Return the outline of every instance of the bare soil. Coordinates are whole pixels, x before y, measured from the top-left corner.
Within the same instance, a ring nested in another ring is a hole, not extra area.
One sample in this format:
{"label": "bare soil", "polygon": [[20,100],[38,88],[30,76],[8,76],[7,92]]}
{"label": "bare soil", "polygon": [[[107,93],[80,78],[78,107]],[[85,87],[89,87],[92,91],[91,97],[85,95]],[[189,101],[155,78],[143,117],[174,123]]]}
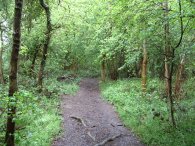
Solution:
{"label": "bare soil", "polygon": [[64,131],[63,136],[57,139],[53,142],[53,146],[143,146],[139,140],[135,137],[133,133],[123,126],[113,106],[108,103],[101,98],[97,79],[89,78],[82,80],[80,84],[80,89],[75,96],[67,95],[62,95],[62,101],[61,106],[64,123],[63,125]]}

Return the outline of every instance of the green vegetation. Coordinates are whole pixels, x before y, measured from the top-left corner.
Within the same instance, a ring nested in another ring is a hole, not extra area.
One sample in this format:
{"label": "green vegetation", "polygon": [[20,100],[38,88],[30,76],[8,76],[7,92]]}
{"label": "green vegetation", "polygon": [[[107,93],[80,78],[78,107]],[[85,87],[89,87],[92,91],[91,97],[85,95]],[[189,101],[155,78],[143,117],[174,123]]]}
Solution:
{"label": "green vegetation", "polygon": [[[52,141],[54,135],[58,134],[58,133],[60,129],[61,118],[58,114],[58,109],[55,107],[58,107],[59,102],[56,98],[51,99],[47,99],[47,97],[41,96],[36,96],[34,95],[30,92],[23,90],[21,92],[15,95],[15,97],[17,100],[17,114],[14,120],[17,124],[15,137],[16,135],[16,144],[22,146],[27,146],[25,145],[33,146],[39,144],[45,146],[45,145],[49,145]],[[5,130],[5,120],[1,120],[0,123],[1,127],[1,131],[0,132],[1,136],[0,140],[2,146],[5,134],[4,132]],[[1,115],[1,119],[6,119],[6,114]],[[4,103],[0,103],[6,106],[7,102],[5,100]]]}
{"label": "green vegetation", "polygon": [[[42,145],[50,145],[52,138],[58,133],[61,118],[58,114],[59,95],[64,94],[74,94],[78,89],[78,83],[81,77],[97,77],[101,76],[103,94],[116,106],[122,118],[142,139],[146,143],[155,145],[193,145],[192,137],[195,137],[193,125],[194,104],[195,90],[194,92],[195,69],[195,4],[194,0],[24,0],[0,0],[0,127],[0,141],[2,145],[5,141],[5,146],[26,145],[35,145],[36,142]],[[111,82],[108,80],[114,80],[117,82]],[[154,112],[158,115],[154,117]],[[117,79],[125,79],[121,81]]]}
{"label": "green vegetation", "polygon": [[[194,114],[195,107],[194,103],[195,97],[190,94],[194,94],[194,91],[190,90],[190,89],[185,93],[187,97],[179,101],[175,101],[175,106],[177,112],[175,113],[177,125],[177,129],[173,129],[169,122],[168,117],[167,105],[166,101],[163,97],[162,89],[163,85],[161,81],[154,79],[149,80],[148,91],[144,96],[140,90],[140,79],[131,79],[127,80],[110,81],[101,84],[102,95],[110,102],[114,105],[121,118],[124,122],[124,124],[128,127],[140,137],[142,141],[148,145],[169,146],[176,146],[180,145],[185,146],[191,146],[195,144],[195,140],[193,135],[195,128],[195,123],[194,125],[195,117],[195,112]],[[188,86],[194,86],[194,78],[185,84]]]}
{"label": "green vegetation", "polygon": [[[62,118],[59,113],[61,112],[59,108],[60,104],[60,95],[65,94],[75,94],[78,89],[78,83],[80,79],[78,78],[73,79],[69,79],[68,83],[63,81],[59,82],[53,76],[53,78],[45,80],[44,88],[42,93],[37,93],[36,89],[31,83],[31,87],[26,88],[25,86],[20,86],[20,92],[16,93],[14,96],[16,102],[11,104],[16,104],[17,109],[17,113],[14,119],[16,123],[16,131],[15,135],[16,141],[16,145],[23,146],[47,146],[51,145],[53,139],[58,135],[61,130],[61,126]],[[1,109],[0,112],[0,118],[4,120],[0,120],[0,145],[3,145],[5,133],[5,124],[7,115],[5,110],[8,103],[9,97],[7,97],[7,86],[0,89],[0,99],[1,97],[0,105]],[[26,84],[24,79],[24,81],[20,79],[20,83]],[[68,76],[67,72],[65,76]]]}

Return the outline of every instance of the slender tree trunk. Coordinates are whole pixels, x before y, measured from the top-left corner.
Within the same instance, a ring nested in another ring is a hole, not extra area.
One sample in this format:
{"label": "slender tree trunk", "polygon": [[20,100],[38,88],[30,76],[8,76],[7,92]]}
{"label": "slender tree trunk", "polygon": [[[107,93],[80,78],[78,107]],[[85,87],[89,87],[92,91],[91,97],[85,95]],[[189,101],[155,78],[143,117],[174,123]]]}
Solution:
{"label": "slender tree trunk", "polygon": [[146,92],[147,86],[147,51],[146,44],[146,40],[144,40],[143,45],[143,54],[142,69],[142,88],[143,92]]}
{"label": "slender tree trunk", "polygon": [[168,97],[170,85],[169,82],[170,77],[169,74],[170,76],[170,71],[169,67],[171,52],[170,54],[171,50],[170,39],[169,24],[169,20],[168,17],[169,13],[168,4],[168,0],[165,0],[164,8],[165,10],[164,16],[165,18],[165,24],[164,28],[165,38],[164,37],[165,41],[165,73],[166,89],[166,94]]}
{"label": "slender tree trunk", "polygon": [[[182,9],[182,5],[181,0],[178,0],[179,11],[180,25],[180,29],[181,33],[180,38],[177,45],[174,47],[173,51],[173,55],[174,57],[174,52],[176,48],[177,48],[181,45],[185,29],[184,28],[183,22]],[[179,94],[181,87],[181,79],[184,68],[185,54],[184,54],[182,59],[181,62],[179,71],[176,81],[175,92],[176,96],[178,92]],[[173,69],[173,66],[172,67]]]}
{"label": "slender tree trunk", "polygon": [[171,57],[172,55],[171,59],[169,67],[170,65],[170,71],[169,78],[168,83],[169,81],[168,85],[169,83],[168,95],[169,103],[168,101],[170,108],[171,121],[174,127],[176,127],[176,124],[174,114],[174,108],[173,97],[172,92],[173,94],[172,89],[173,82],[172,84],[173,78],[173,68],[174,64],[173,61],[174,57],[173,56],[175,55],[175,51],[173,48],[172,52]]}
{"label": "slender tree trunk", "polygon": [[17,81],[18,63],[18,59],[20,46],[21,30],[21,22],[22,12],[23,0],[15,0],[15,9],[14,13],[13,36],[13,43],[11,56],[10,67],[9,84],[9,103],[13,103],[8,105],[8,109],[7,124],[6,132],[5,141],[6,146],[14,146],[15,144],[14,138],[15,128],[15,121],[13,120],[15,116],[16,112],[16,105],[12,105],[15,101],[13,98],[14,93],[16,93],[18,89],[17,85]]}
{"label": "slender tree trunk", "polygon": [[104,83],[105,82],[106,76],[106,65],[105,60],[105,56],[104,54],[101,62],[101,79]]}
{"label": "slender tree trunk", "polygon": [[51,24],[50,11],[49,6],[43,1],[45,0],[39,0],[41,5],[45,11],[47,20],[47,26],[46,39],[44,43],[43,50],[43,54],[40,66],[40,68],[38,76],[38,85],[40,88],[40,89],[42,88],[43,80],[44,68],[46,63],[48,48],[50,42],[51,34],[52,27]]}
{"label": "slender tree trunk", "polygon": [[68,48],[70,48],[67,54],[65,54],[64,61],[64,70],[70,70],[70,65],[67,65],[67,61],[69,56],[71,55],[71,50],[70,52],[71,48],[71,44],[70,47]]}
{"label": "slender tree trunk", "polygon": [[184,72],[185,58],[185,53],[182,57],[181,61],[179,65],[176,77],[175,88],[175,97],[178,98],[180,94],[181,89],[182,77],[182,76]]}
{"label": "slender tree trunk", "polygon": [[166,94],[168,97],[170,85],[169,84],[169,77],[170,79],[169,74],[170,74],[169,71],[170,73],[169,68],[168,61],[169,61],[167,56],[165,54],[165,77],[166,85],[165,86]]}
{"label": "slender tree trunk", "polygon": [[[175,50],[181,45],[183,37],[184,31],[183,23],[182,8],[181,0],[178,0],[179,10],[179,15],[181,28],[180,29],[181,33],[180,38],[176,46],[171,48],[171,52],[170,55],[165,53],[166,58],[169,58],[169,61],[167,62],[168,66],[170,69],[170,71],[168,79],[168,86],[169,84],[168,92],[168,96],[170,108],[171,118],[173,126],[176,127],[176,124],[174,114],[174,106],[172,92],[173,71],[174,63]],[[168,0],[166,0],[165,7],[165,9],[168,17]],[[167,41],[170,40],[169,36]]]}
{"label": "slender tree trunk", "polygon": [[115,80],[117,80],[119,76],[118,71],[118,60],[117,59],[113,59],[109,61],[109,69],[110,79]]}
{"label": "slender tree trunk", "polygon": [[30,75],[32,75],[34,71],[34,68],[37,56],[39,48],[36,47],[35,50],[32,61],[30,69]]}
{"label": "slender tree trunk", "polygon": [[78,63],[76,62],[78,62],[76,57],[73,57],[73,60],[71,65],[70,68],[75,74],[78,68]]}
{"label": "slender tree trunk", "polygon": [[174,49],[171,49],[170,37],[169,26],[169,7],[168,3],[169,4],[168,0],[165,0],[164,6],[165,12],[164,14],[165,18],[165,28],[164,26],[165,32],[165,72],[166,88],[166,92],[168,99],[170,113],[171,117],[171,121],[174,127],[176,126],[176,124],[174,116],[174,108],[172,92],[172,84],[173,68],[173,59],[175,51]]}
{"label": "slender tree trunk", "polygon": [[[37,49],[38,46],[38,44],[35,48],[35,52],[34,52],[32,61],[29,72],[30,76],[32,76],[34,72],[34,68],[37,56],[38,52],[38,47]],[[31,13],[28,17],[28,28],[27,26],[28,33],[31,33],[32,27],[32,17]]]}
{"label": "slender tree trunk", "polygon": [[1,30],[0,35],[0,83],[3,84],[5,83],[4,79],[3,70],[3,57],[2,59],[3,55],[3,31],[0,25],[0,32]]}
{"label": "slender tree trunk", "polygon": [[28,17],[28,23],[27,30],[28,28],[28,33],[30,33],[32,29],[32,15],[31,13]]}

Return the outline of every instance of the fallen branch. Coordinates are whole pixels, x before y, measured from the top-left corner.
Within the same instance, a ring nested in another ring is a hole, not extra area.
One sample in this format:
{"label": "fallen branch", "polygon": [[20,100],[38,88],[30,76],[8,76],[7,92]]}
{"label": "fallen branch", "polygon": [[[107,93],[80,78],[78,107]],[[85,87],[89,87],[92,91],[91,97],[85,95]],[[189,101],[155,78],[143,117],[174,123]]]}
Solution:
{"label": "fallen branch", "polygon": [[106,144],[108,142],[116,140],[115,139],[120,137],[122,135],[121,134],[111,137],[108,138],[104,140],[100,143],[99,143],[94,146],[102,146]]}
{"label": "fallen branch", "polygon": [[70,118],[77,120],[79,123],[83,124],[84,127],[88,127],[87,126],[83,119],[79,117],[71,116]]}

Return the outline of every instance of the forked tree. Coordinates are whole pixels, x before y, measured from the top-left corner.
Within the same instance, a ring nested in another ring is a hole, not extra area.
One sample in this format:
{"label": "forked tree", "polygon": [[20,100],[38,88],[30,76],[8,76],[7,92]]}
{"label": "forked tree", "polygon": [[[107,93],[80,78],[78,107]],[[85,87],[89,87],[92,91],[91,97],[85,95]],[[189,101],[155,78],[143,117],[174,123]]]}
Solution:
{"label": "forked tree", "polygon": [[180,27],[180,37],[178,43],[177,42],[176,46],[172,46],[170,40],[171,40],[170,37],[169,20],[169,0],[165,0],[164,5],[165,14],[164,12],[165,20],[165,24],[164,28],[165,36],[165,71],[166,87],[166,91],[168,99],[169,106],[171,118],[172,123],[175,128],[176,126],[176,124],[174,114],[174,108],[173,91],[172,92],[173,84],[173,77],[175,53],[176,49],[181,45],[183,39],[183,35],[185,30],[184,29],[183,20],[182,9],[182,5],[181,0],[178,0],[179,11]]}

